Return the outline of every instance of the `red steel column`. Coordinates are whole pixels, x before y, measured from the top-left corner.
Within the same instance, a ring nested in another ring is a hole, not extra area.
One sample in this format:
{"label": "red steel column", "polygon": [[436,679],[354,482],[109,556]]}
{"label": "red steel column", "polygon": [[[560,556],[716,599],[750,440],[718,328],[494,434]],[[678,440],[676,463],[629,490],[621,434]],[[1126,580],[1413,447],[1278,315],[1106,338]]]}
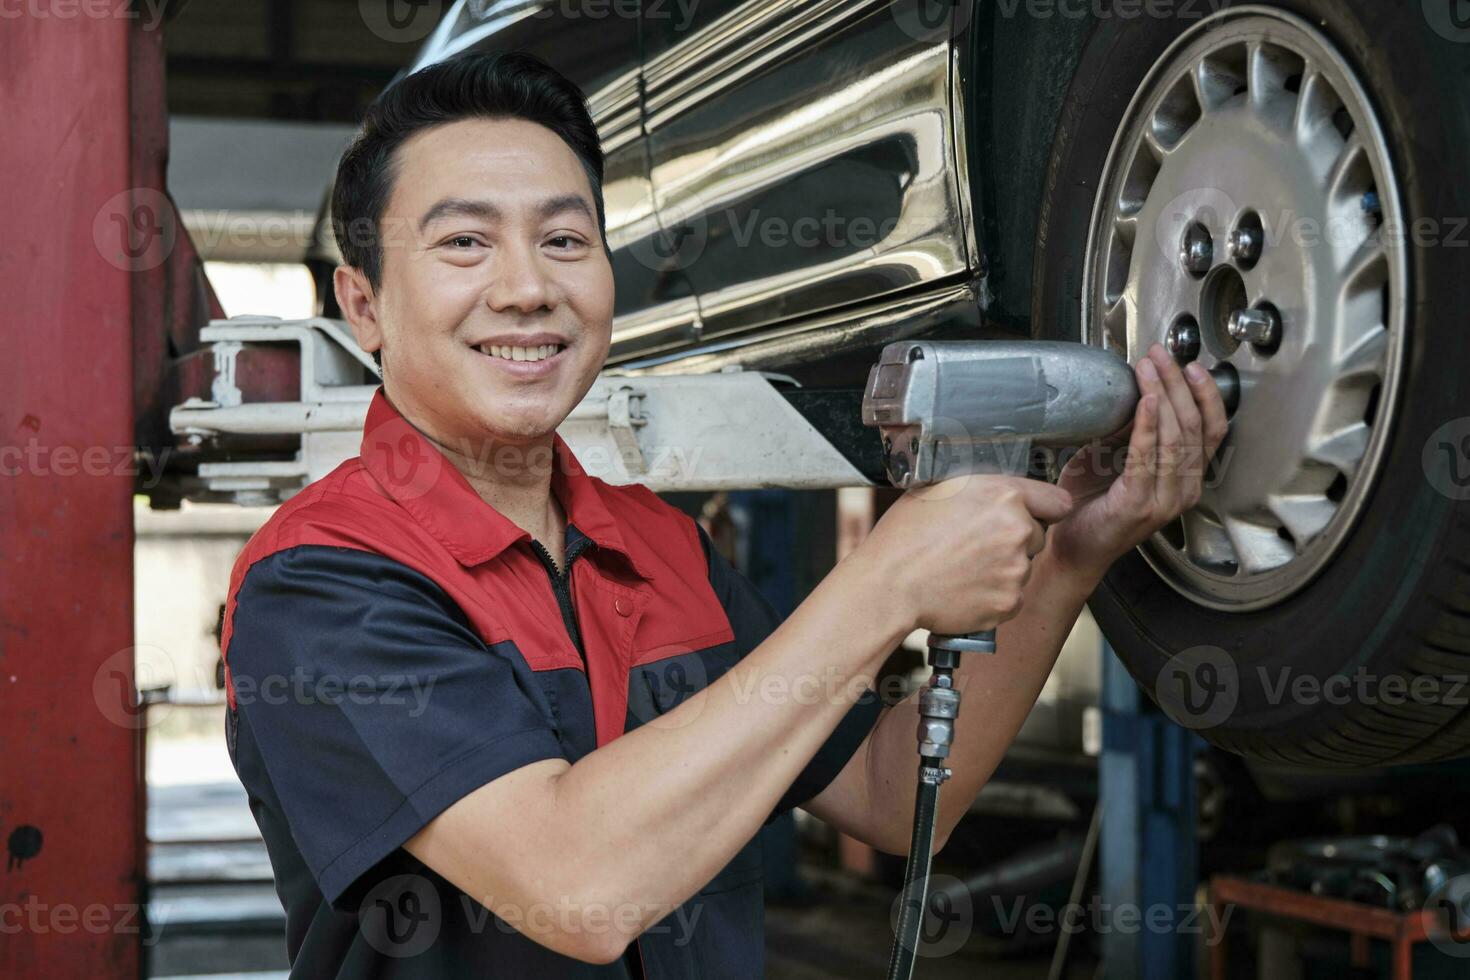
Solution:
{"label": "red steel column", "polygon": [[133,205],[130,127],[130,4],[19,4],[0,24],[0,386],[0,839],[7,851],[0,879],[0,977],[134,978],[140,975],[143,787],[138,726],[131,715],[133,600],[132,544],[133,346],[131,276],[150,262],[148,222]]}

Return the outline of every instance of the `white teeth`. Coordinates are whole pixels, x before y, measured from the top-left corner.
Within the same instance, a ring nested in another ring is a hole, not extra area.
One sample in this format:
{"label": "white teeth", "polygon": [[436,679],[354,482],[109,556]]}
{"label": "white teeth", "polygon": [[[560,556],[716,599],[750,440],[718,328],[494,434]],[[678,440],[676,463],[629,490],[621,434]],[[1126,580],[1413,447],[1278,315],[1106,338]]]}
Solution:
{"label": "white teeth", "polygon": [[537,361],[554,355],[560,351],[562,345],[556,344],[546,344],[532,347],[503,345],[488,345],[482,344],[476,348],[483,354],[518,361]]}

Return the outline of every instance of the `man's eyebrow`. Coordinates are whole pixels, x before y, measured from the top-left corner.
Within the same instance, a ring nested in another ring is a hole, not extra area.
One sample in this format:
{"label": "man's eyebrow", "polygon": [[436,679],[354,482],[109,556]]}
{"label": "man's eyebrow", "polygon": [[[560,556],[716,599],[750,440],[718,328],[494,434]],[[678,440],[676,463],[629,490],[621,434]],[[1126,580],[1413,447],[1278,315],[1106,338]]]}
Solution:
{"label": "man's eyebrow", "polygon": [[[489,201],[459,198],[445,198],[437,202],[425,212],[419,223],[420,232],[434,221],[447,216],[465,216],[490,220],[500,220],[504,213],[499,206]],[[544,199],[535,208],[537,217],[544,220],[568,211],[580,213],[590,221],[596,221],[592,209],[586,198],[578,193],[568,193]]]}
{"label": "man's eyebrow", "polygon": [[584,196],[578,193],[569,193],[551,197],[541,202],[537,208],[538,217],[544,220],[566,212],[576,212],[582,215],[589,221],[596,222],[591,206]]}
{"label": "man's eyebrow", "polygon": [[489,201],[458,198],[446,198],[440,200],[428,209],[421,218],[419,224],[420,232],[428,227],[433,221],[446,216],[464,216],[495,220],[501,218],[501,209]]}

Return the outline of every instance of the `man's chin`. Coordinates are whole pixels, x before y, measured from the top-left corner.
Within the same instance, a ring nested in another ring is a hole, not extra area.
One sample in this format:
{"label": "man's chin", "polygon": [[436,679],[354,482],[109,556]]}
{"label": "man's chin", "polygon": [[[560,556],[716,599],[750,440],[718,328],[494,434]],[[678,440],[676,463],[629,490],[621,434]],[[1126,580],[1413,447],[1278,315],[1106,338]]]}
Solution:
{"label": "man's chin", "polygon": [[540,413],[532,415],[509,415],[503,412],[486,411],[479,414],[474,420],[474,428],[479,434],[479,438],[504,446],[518,446],[527,448],[548,443],[564,417]]}

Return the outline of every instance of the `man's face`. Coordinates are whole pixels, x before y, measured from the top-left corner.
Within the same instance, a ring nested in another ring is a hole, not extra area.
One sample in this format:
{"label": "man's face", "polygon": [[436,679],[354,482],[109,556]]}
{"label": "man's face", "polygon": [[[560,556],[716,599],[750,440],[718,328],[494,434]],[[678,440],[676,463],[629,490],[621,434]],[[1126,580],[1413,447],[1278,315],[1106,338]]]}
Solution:
{"label": "man's face", "polygon": [[600,238],[590,181],[572,150],[549,129],[521,119],[474,119],[445,124],[416,134],[398,148],[391,194],[382,219],[383,257],[381,282],[371,302],[360,304],[363,316],[348,315],[365,350],[382,349],[385,393],[406,418],[448,448],[478,452],[486,439],[505,444],[535,443],[554,430],[586,393],[603,364],[609,348],[614,295],[611,267]]}

